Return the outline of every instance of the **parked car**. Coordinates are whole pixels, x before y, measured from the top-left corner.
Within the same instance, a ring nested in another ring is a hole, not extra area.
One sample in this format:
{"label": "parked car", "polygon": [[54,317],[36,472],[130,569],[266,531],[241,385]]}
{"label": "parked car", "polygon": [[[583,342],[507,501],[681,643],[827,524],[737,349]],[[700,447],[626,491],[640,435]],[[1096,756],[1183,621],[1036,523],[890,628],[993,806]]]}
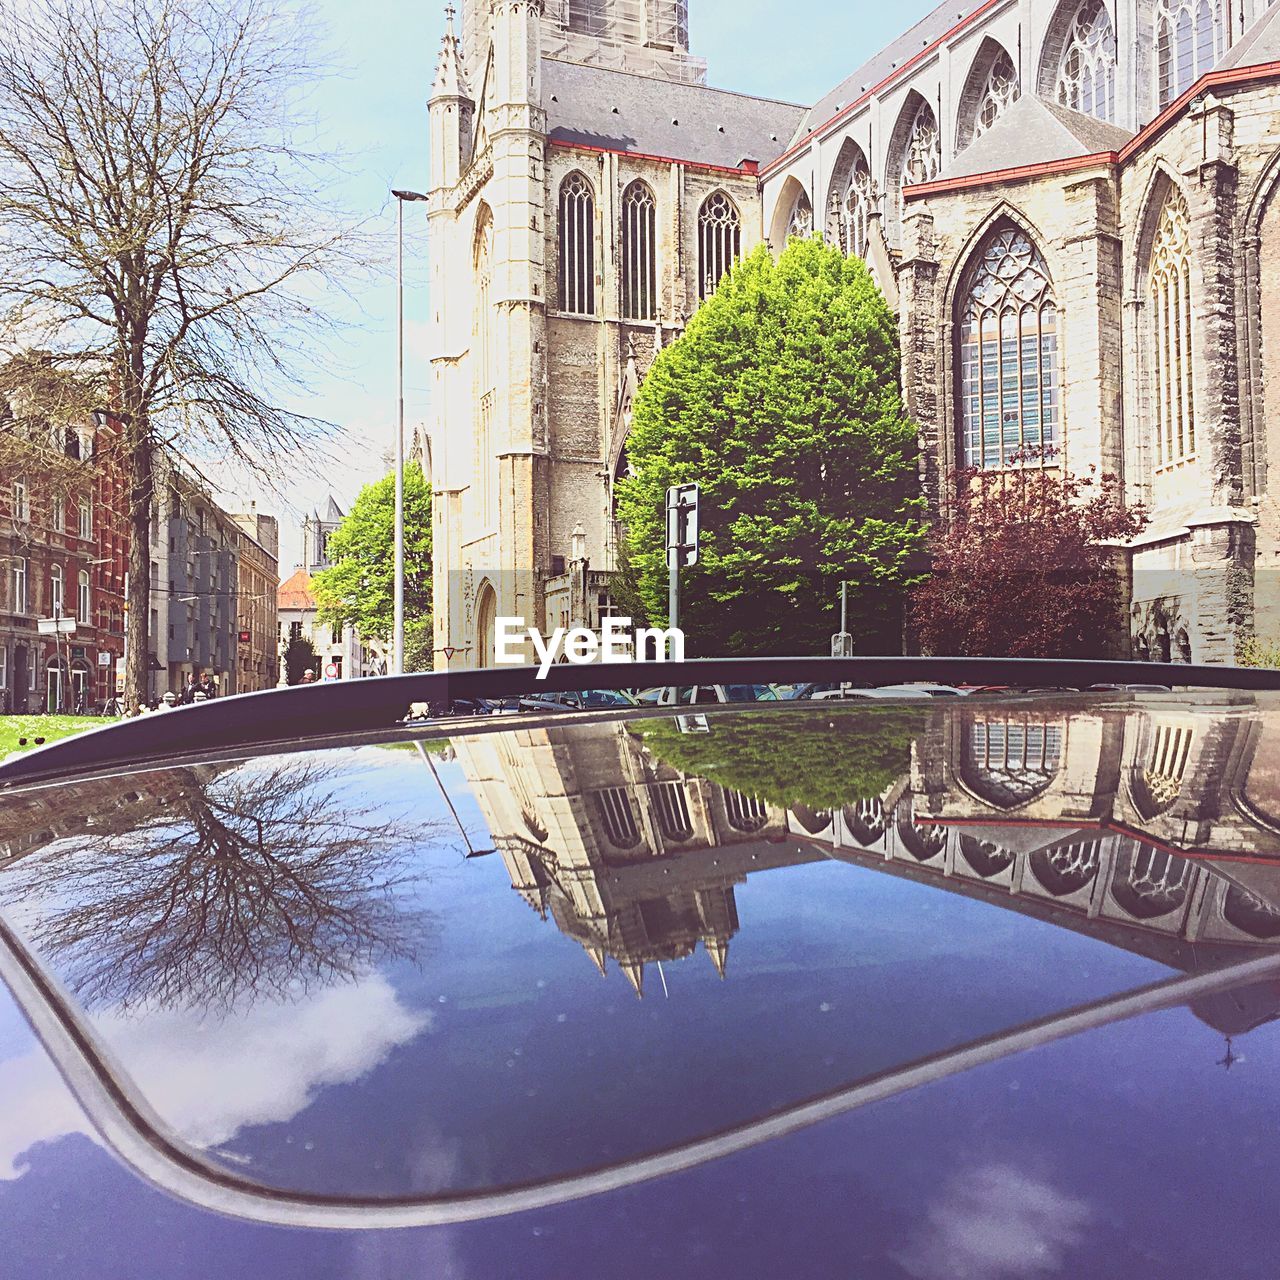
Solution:
{"label": "parked car", "polygon": [[600,690],[537,693],[521,697],[518,704],[521,711],[575,711],[630,707],[638,705],[637,700],[629,693],[623,690]]}
{"label": "parked car", "polygon": [[[563,692],[518,672],[456,672],[273,691],[113,724],[0,762],[0,1275],[26,1280],[240,1280],[459,1277],[577,1280],[605,1273],[625,1280],[1075,1278],[1272,1280],[1280,1244],[1275,1119],[1280,1109],[1280,792],[1275,764],[1280,674],[1186,672],[1216,696],[1169,694],[1157,705],[1100,691],[1070,701],[991,695],[980,709],[946,696],[885,713],[862,698],[812,705],[770,698],[665,712],[613,697],[622,668],[557,673],[556,683],[595,680],[577,716],[404,722],[408,703],[464,705]],[[807,673],[782,662],[723,664],[709,690],[772,690]],[[1013,688],[1063,684],[1053,664],[1009,665]],[[872,659],[849,682],[883,681]]]}
{"label": "parked car", "polygon": [[[771,684],[692,684],[679,687],[679,705],[690,705],[781,701],[777,688]],[[660,690],[657,700],[658,706],[677,705],[675,687],[667,687]]]}

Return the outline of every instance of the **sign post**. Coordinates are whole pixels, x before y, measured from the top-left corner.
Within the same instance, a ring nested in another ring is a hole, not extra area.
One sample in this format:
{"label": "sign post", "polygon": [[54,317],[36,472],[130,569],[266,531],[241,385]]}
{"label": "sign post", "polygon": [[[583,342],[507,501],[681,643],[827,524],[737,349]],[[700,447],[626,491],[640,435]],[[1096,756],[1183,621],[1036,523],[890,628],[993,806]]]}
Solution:
{"label": "sign post", "polygon": [[60,609],[54,617],[37,619],[37,634],[52,634],[55,638],[55,650],[58,664],[57,705],[51,709],[55,712],[63,712],[66,708],[66,694],[64,683],[70,683],[70,667],[69,654],[63,671],[63,642],[60,637],[74,635],[76,631],[76,618],[62,615]]}
{"label": "sign post", "polygon": [[696,564],[698,556],[699,502],[699,486],[695,483],[672,486],[668,488],[666,505],[667,523],[666,549],[669,574],[669,611],[668,626],[673,629],[679,628],[679,588],[678,569],[683,566]]}
{"label": "sign post", "polygon": [[841,580],[841,619],[839,632],[833,635],[831,639],[831,657],[848,657],[853,655],[853,639],[847,628],[847,582]]}

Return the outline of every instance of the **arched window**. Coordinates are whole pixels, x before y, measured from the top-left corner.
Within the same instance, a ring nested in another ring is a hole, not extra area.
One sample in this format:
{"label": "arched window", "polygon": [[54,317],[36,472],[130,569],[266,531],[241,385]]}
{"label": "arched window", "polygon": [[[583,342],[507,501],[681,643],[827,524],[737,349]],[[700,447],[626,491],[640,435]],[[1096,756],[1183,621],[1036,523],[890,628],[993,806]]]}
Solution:
{"label": "arched window", "polygon": [[1190,252],[1190,219],[1185,199],[1180,191],[1173,187],[1164,203],[1153,239],[1149,286],[1149,300],[1151,315],[1154,422],[1155,433],[1154,456],[1157,470],[1191,461],[1196,450],[1192,352],[1192,318]]}
{"label": "arched window", "polygon": [[759,830],[765,826],[768,818],[767,810],[763,802],[759,799],[722,786],[721,790],[728,823],[733,829],[743,833],[751,833]]}
{"label": "arched window", "polygon": [[1008,53],[1001,49],[992,64],[975,110],[972,136],[977,139],[992,126],[1004,111],[1019,95],[1019,84],[1016,70]]}
{"label": "arched window", "polygon": [[1198,78],[1213,67],[1221,41],[1218,30],[1220,16],[1217,0],[1158,0],[1155,19],[1155,40],[1158,76],[1158,107],[1163,108],[1183,94]]}
{"label": "arched window", "polygon": [[940,137],[934,112],[927,102],[920,101],[908,130],[900,167],[900,184],[902,188],[929,181],[937,177],[941,164]]}
{"label": "arched window", "polygon": [[1056,444],[1058,435],[1057,328],[1053,287],[1042,255],[1021,229],[1004,222],[993,230],[977,250],[958,295],[959,350],[958,354],[963,461],[966,466],[989,468],[1042,464],[1047,450]]}
{"label": "arched window", "polygon": [[1096,877],[1100,864],[1101,841],[1097,838],[1056,845],[1049,849],[1037,850],[1031,854],[1029,862],[1036,879],[1051,894],[1058,897],[1070,896],[1084,889]]}
{"label": "arched window", "polygon": [[606,834],[610,842],[619,849],[631,849],[640,842],[640,834],[631,805],[629,791],[624,787],[611,787],[602,789],[596,793],[597,803]]}
{"label": "arched window", "polygon": [[1029,719],[979,720],[969,726],[962,772],[971,790],[981,798],[1000,808],[1012,808],[1027,802],[1047,789],[1058,772],[1062,751],[1062,730],[1060,725],[1034,721]]}
{"label": "arched window", "polygon": [[716,191],[704,201],[699,211],[698,223],[699,237],[699,279],[700,297],[705,298],[714,292],[720,280],[740,254],[740,221],[738,211],[726,194]]}
{"label": "arched window", "polygon": [[1114,28],[1103,0],[1085,0],[1076,12],[1061,58],[1056,87],[1057,100],[1063,105],[1112,123],[1116,120],[1117,43]]}
{"label": "arched window", "polygon": [[476,431],[476,461],[480,519],[487,525],[492,521],[493,474],[495,463],[492,450],[492,427],[496,381],[496,373],[492,332],[492,299],[493,221],[486,205],[479,212],[473,250],[475,280],[473,340],[477,404]]}
{"label": "arched window", "polygon": [[1131,848],[1125,848],[1119,856],[1111,889],[1113,899],[1128,913],[1138,919],[1153,919],[1170,913],[1185,904],[1192,880],[1192,867],[1188,861],[1139,842]]}
{"label": "arched window", "polygon": [[652,320],[656,314],[656,213],[654,196],[646,184],[636,181],[629,185],[623,195],[621,240],[623,265],[622,282],[623,316],[629,320]]}
{"label": "arched window", "polygon": [[90,576],[87,570],[81,570],[78,575],[77,610],[76,618],[81,625],[90,625],[91,621],[90,610]]}
{"label": "arched window", "polygon": [[585,315],[595,315],[594,230],[594,200],[591,188],[580,173],[572,173],[561,183],[559,205],[559,306],[562,311]]}
{"label": "arched window", "polygon": [[874,209],[875,196],[870,171],[864,156],[858,151],[850,171],[849,180],[840,205],[840,230],[842,252],[864,258],[867,252],[870,222]]}
{"label": "arched window", "polygon": [[55,617],[63,616],[64,602],[64,576],[62,566],[54,565],[51,569],[51,614]]}
{"label": "arched window", "polygon": [[675,780],[650,784],[650,794],[656,813],[659,828],[664,838],[677,842],[688,841],[694,833],[685,786],[682,781]]}
{"label": "arched window", "polygon": [[794,237],[806,238],[812,234],[814,221],[812,207],[809,197],[804,191],[800,191],[794,200],[788,220],[787,233],[787,239]]}

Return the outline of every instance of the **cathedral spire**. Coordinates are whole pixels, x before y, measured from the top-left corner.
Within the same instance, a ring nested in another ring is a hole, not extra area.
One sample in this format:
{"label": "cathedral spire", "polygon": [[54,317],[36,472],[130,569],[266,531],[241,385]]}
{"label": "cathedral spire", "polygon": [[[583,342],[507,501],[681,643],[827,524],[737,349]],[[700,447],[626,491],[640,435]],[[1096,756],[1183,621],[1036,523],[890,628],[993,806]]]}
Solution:
{"label": "cathedral spire", "polygon": [[713,936],[703,938],[704,947],[712,962],[719,976],[723,980],[726,975],[728,940]]}
{"label": "cathedral spire", "polygon": [[643,998],[644,963],[635,961],[619,962],[619,966],[627,978],[639,998]]}
{"label": "cathedral spire", "polygon": [[454,28],[455,9],[450,3],[445,9],[446,29],[442,39],[437,73],[430,101],[446,98],[469,99],[457,38]]}

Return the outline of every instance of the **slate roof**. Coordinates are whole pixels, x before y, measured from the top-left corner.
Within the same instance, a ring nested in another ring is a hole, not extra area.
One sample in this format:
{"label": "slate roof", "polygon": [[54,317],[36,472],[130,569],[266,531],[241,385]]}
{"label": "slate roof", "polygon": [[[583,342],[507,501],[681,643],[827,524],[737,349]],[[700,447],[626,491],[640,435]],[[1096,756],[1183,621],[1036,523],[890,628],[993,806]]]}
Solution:
{"label": "slate roof", "polygon": [[1249,66],[1280,60],[1280,9],[1271,6],[1264,14],[1214,68],[1221,69]]}
{"label": "slate roof", "polygon": [[637,74],[544,58],[542,62],[543,97],[550,140],[737,168],[745,158],[765,164],[781,154],[805,113],[803,106],[691,84],[672,82]]}
{"label": "slate roof", "polygon": [[940,5],[900,36],[880,50],[814,105],[803,122],[800,136],[819,126],[903,65],[930,44],[939,39],[980,6],[981,0],[945,0]]}
{"label": "slate roof", "polygon": [[939,180],[977,175],[993,171],[1118,150],[1133,136],[1128,130],[1096,119],[1034,94],[1024,94],[1007,108],[998,121],[986,132],[957,155],[939,174]]}
{"label": "slate roof", "polygon": [[310,591],[310,578],[305,568],[299,568],[288,578],[281,583],[278,589],[278,609],[283,610],[308,610],[316,608],[316,603]]}

